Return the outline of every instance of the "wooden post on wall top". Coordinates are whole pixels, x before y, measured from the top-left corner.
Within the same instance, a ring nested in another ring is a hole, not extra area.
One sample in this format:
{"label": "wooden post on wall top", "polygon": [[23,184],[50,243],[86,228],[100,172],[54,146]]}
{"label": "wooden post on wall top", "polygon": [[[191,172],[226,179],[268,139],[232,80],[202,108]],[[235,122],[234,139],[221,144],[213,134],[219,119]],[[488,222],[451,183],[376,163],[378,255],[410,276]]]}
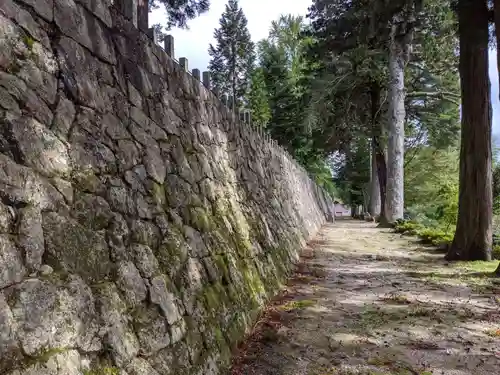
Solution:
{"label": "wooden post on wall top", "polygon": [[203,74],[203,84],[207,89],[211,89],[211,88],[210,71],[204,71]]}
{"label": "wooden post on wall top", "polygon": [[179,58],[179,63],[182,69],[186,71],[188,71],[188,59],[184,57],[180,57],[182,58]]}
{"label": "wooden post on wall top", "polygon": [[193,77],[200,81],[201,81],[201,74],[199,69],[193,69],[192,72]]}
{"label": "wooden post on wall top", "polygon": [[135,27],[137,27],[138,19],[138,0],[115,0],[115,3],[122,15],[133,23]]}
{"label": "wooden post on wall top", "polygon": [[[149,11],[148,0],[136,0],[137,2],[137,26],[141,31],[146,32],[147,32],[149,27],[148,16]],[[157,43],[156,40],[155,43]]]}
{"label": "wooden post on wall top", "polygon": [[173,59],[175,58],[174,49],[174,39],[172,35],[166,35],[164,42],[164,48],[167,54]]}
{"label": "wooden post on wall top", "polygon": [[147,33],[148,37],[152,40],[154,44],[158,44],[158,34],[156,29],[154,28],[149,28],[148,30],[147,28]]}

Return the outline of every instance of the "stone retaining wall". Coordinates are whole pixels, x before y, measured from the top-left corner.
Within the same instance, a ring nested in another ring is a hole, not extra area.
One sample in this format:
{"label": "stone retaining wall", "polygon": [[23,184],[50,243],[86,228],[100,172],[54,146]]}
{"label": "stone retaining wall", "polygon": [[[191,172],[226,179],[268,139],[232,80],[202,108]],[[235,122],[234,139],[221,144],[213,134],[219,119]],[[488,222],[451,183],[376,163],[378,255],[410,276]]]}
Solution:
{"label": "stone retaining wall", "polygon": [[189,74],[105,0],[0,0],[0,373],[10,375],[144,375],[221,374],[228,364],[231,350],[253,324],[264,301],[275,294],[297,258],[298,251],[332,213],[331,201],[286,152],[243,123],[194,77]]}

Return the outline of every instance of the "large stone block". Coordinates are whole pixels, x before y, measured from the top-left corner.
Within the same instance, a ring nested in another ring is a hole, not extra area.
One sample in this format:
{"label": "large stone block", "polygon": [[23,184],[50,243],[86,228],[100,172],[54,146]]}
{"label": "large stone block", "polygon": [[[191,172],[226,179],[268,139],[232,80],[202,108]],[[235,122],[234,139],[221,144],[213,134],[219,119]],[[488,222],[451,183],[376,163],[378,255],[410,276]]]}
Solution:
{"label": "large stone block", "polygon": [[66,89],[78,103],[105,112],[109,107],[109,98],[106,92],[102,88],[103,84],[113,85],[114,83],[111,67],[99,60],[79,44],[70,38],[62,37],[58,42],[57,47],[57,58],[61,71],[61,77]]}
{"label": "large stone block", "polygon": [[111,270],[109,251],[104,235],[80,224],[76,221],[66,216],[62,216],[54,212],[43,214],[43,226],[46,245],[46,251],[50,255],[52,263],[68,272],[78,274],[88,281],[93,282],[106,279]]}
{"label": "large stone block", "polygon": [[[56,23],[62,32],[91,51],[97,56],[107,62],[112,64],[116,62],[115,54],[113,44],[109,30],[89,11],[72,0],[54,0],[54,18]],[[103,10],[99,13],[105,18],[103,6],[93,8]],[[99,4],[98,1],[89,1],[88,4]]]}
{"label": "large stone block", "polygon": [[37,206],[43,209],[54,209],[65,205],[63,196],[51,185],[45,179],[38,175],[31,169],[18,164],[3,154],[0,154],[0,192],[6,201],[14,205],[23,204],[29,204]]}
{"label": "large stone block", "polygon": [[96,351],[102,347],[97,335],[99,329],[94,304],[94,300],[90,288],[82,282],[80,278],[71,276],[65,286],[55,284],[47,280],[29,279],[11,289],[12,314],[18,328],[18,335],[23,351],[29,355],[35,355],[51,349],[60,348],[79,348],[85,351]]}

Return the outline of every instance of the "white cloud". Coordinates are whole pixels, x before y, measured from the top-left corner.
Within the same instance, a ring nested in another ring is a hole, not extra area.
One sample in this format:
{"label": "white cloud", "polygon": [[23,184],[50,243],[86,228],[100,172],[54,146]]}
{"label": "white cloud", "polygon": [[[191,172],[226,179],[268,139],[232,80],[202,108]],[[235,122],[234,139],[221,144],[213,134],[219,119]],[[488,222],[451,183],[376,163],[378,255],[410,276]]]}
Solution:
{"label": "white cloud", "polygon": [[[174,36],[175,44],[175,57],[186,57],[189,62],[189,69],[196,68],[202,70],[206,70],[209,61],[208,48],[210,43],[213,43],[213,35],[214,29],[219,27],[219,20],[227,2],[224,0],[212,0],[210,10],[206,13],[193,20],[188,22],[189,30],[175,29],[168,33]],[[281,14],[306,15],[308,7],[312,4],[312,0],[240,0],[239,3],[245,14],[248,20],[248,27],[253,40],[256,42],[263,38],[267,37],[271,21],[278,19]],[[166,17],[163,9],[159,9],[150,13],[149,18],[149,24],[164,23]]]}

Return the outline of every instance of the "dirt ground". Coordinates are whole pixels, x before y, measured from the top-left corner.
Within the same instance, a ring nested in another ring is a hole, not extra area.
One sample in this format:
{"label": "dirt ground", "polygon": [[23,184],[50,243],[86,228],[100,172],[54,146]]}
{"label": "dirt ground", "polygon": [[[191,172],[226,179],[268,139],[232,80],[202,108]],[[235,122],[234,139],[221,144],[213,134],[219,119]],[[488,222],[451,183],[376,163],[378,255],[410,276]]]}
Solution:
{"label": "dirt ground", "polygon": [[376,228],[375,224],[356,221],[339,221],[323,228],[316,238],[304,252],[303,262],[283,293],[270,304],[254,331],[242,346],[234,361],[232,375],[431,375],[500,374],[500,279],[490,277],[498,262],[446,263],[436,249],[423,247],[413,239],[393,233],[389,230]]}

